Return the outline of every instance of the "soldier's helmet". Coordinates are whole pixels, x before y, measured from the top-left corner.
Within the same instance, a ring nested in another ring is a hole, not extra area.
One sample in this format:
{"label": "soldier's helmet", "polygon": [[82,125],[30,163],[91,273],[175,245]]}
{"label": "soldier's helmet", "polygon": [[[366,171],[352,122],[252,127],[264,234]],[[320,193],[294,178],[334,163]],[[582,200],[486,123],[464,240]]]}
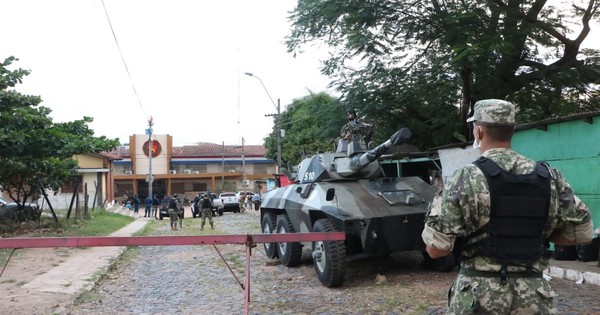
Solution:
{"label": "soldier's helmet", "polygon": [[351,109],[347,110],[347,117],[349,121],[355,120],[357,117],[357,113],[355,109]]}
{"label": "soldier's helmet", "polygon": [[175,198],[179,197],[177,196],[179,195],[175,193],[173,196]]}

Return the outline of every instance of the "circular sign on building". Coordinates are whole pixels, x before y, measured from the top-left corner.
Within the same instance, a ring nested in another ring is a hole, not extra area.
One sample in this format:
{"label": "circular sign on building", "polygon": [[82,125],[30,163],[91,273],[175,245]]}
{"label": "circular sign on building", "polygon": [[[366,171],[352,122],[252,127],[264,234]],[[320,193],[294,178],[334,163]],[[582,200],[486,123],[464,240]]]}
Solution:
{"label": "circular sign on building", "polygon": [[[152,140],[151,143],[151,147],[152,157],[156,157],[161,153],[162,149],[162,148],[160,144],[157,140]],[[149,153],[150,141],[146,141],[143,146],[143,153],[147,156],[149,156]]]}

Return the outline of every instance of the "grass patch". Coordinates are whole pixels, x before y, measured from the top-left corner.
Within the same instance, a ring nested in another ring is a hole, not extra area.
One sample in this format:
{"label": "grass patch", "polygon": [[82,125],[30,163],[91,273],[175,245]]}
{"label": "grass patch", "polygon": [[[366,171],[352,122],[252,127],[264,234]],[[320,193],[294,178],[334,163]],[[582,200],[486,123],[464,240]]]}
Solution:
{"label": "grass patch", "polygon": [[71,219],[67,220],[63,219],[62,227],[63,228],[54,232],[45,233],[35,236],[107,236],[134,221],[135,219],[131,217],[105,211],[106,210],[95,210],[95,211],[80,219]]}
{"label": "grass patch", "polygon": [[4,280],[0,283],[15,283],[16,281],[16,279],[10,279],[6,280]]}
{"label": "grass patch", "polygon": [[91,290],[93,291],[87,291],[77,297],[74,302],[74,305],[78,305],[83,304],[87,302],[96,301],[100,298],[100,294],[99,294],[95,291]]}

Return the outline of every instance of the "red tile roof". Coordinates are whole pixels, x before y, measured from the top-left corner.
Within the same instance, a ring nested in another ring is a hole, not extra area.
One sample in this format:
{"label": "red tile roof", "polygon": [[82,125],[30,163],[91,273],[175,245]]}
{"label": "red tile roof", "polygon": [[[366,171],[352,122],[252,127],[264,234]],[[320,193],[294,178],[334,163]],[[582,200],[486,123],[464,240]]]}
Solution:
{"label": "red tile roof", "polygon": [[[214,157],[223,157],[242,156],[242,146],[226,145],[224,146],[219,144],[202,142],[196,145],[174,146],[173,149],[173,158],[191,158]],[[266,154],[266,148],[261,145],[245,145],[243,148],[243,152],[246,157],[264,157]],[[130,155],[128,146],[121,146],[109,153],[122,157],[129,157]]]}

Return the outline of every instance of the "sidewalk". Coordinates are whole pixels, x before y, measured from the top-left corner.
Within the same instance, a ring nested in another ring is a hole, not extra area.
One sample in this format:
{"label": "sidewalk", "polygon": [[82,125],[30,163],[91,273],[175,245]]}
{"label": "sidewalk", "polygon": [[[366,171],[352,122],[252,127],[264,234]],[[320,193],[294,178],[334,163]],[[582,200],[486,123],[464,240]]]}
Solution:
{"label": "sidewalk", "polygon": [[[124,246],[107,246],[103,247],[94,247],[82,249],[79,252],[72,255],[61,264],[38,276],[33,280],[22,287],[40,291],[47,292],[74,294],[92,289],[95,283],[101,274],[106,272],[115,259],[119,257],[127,248]],[[142,217],[113,233],[109,236],[130,236],[143,228],[152,219]],[[131,210],[125,209],[128,213],[121,213],[124,215],[134,215]],[[121,212],[117,209],[112,212]]]}

